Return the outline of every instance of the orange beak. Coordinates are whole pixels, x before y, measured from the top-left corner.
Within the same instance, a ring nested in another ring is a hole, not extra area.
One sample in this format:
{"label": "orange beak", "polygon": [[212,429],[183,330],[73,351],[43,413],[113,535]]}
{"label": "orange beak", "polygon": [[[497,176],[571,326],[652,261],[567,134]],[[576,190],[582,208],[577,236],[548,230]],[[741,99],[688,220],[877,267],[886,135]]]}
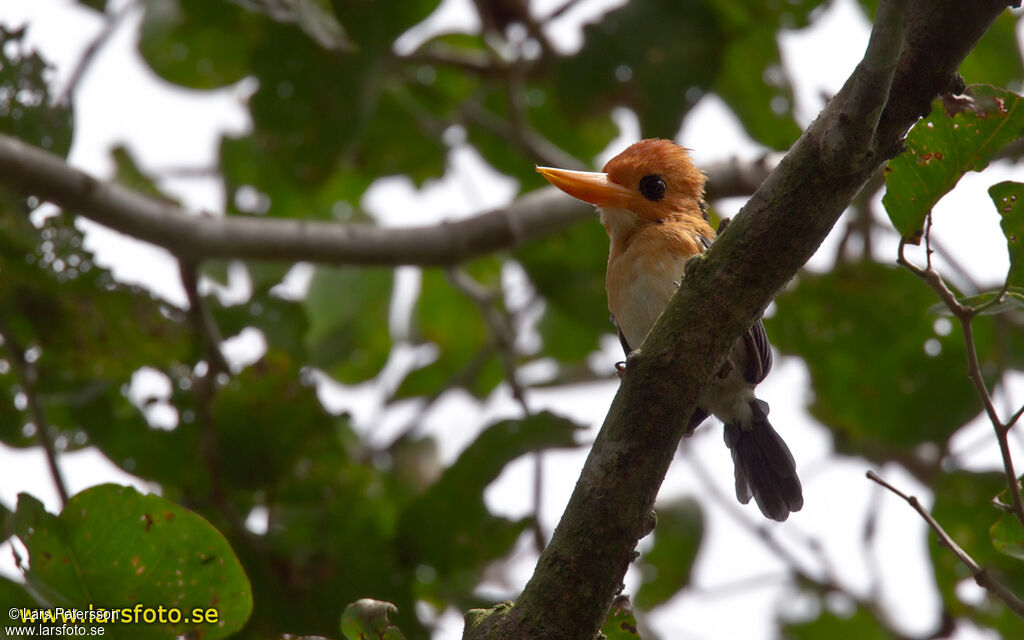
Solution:
{"label": "orange beak", "polygon": [[628,203],[633,197],[632,192],[625,187],[609,180],[606,173],[577,171],[545,167],[536,167],[537,171],[553,185],[573,197],[593,205],[601,207],[613,207],[626,208]]}

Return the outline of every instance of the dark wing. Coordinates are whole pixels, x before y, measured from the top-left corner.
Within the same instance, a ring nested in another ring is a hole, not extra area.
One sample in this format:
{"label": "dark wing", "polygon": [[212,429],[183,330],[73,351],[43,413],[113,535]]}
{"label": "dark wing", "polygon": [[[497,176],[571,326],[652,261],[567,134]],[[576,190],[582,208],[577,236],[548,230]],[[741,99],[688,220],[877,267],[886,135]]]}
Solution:
{"label": "dark wing", "polygon": [[615,325],[617,329],[620,343],[624,351],[624,355],[628,357],[632,350],[625,337],[621,329],[617,324],[613,315],[612,320]]}
{"label": "dark wing", "polygon": [[758,319],[743,336],[747,356],[745,364],[744,378],[751,384],[758,384],[767,376],[772,366],[772,354],[770,344],[762,320]]}

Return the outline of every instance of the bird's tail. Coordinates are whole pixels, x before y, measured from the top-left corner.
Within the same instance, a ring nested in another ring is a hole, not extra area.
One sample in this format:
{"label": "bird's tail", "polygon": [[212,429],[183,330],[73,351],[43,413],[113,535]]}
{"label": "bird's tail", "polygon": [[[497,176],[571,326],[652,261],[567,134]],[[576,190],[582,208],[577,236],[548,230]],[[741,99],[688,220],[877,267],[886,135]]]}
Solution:
{"label": "bird's tail", "polygon": [[803,505],[802,487],[796,472],[794,459],[788,447],[767,419],[768,404],[760,400],[753,400],[750,404],[752,416],[749,424],[726,424],[724,431],[726,444],[730,448],[735,467],[736,494],[739,501],[745,504],[753,497],[764,516],[777,521],[785,521],[791,512],[799,511]]}

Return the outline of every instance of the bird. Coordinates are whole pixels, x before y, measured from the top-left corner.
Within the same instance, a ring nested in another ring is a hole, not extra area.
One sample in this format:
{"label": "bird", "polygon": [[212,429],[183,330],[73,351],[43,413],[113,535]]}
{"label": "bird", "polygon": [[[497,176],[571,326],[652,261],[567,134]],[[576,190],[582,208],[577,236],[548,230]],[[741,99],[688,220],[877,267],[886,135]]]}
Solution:
{"label": "bird", "polygon": [[[651,138],[634,143],[607,162],[599,173],[538,166],[537,171],[549,182],[570,196],[596,206],[610,242],[605,282],[609,309],[626,357],[639,347],[683,280],[686,260],[707,250],[717,236],[709,221],[704,194],[706,176],[693,163],[686,149],[667,139]],[[772,365],[771,347],[762,320],[758,318],[732,348],[727,362],[699,394],[697,408],[685,431],[688,436],[711,414],[724,424],[724,437],[734,464],[735,489],[738,500],[747,505],[752,497],[765,517],[781,522],[803,507],[802,489],[792,452],[768,420],[769,404],[755,396],[755,386],[765,379]],[[619,363],[620,375],[626,365]]]}

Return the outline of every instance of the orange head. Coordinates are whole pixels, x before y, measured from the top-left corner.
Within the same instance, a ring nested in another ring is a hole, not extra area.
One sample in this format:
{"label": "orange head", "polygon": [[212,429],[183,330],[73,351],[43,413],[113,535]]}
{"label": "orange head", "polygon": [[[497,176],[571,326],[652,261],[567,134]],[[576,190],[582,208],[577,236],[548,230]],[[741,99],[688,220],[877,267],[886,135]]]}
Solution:
{"label": "orange head", "polygon": [[654,222],[679,214],[693,213],[700,215],[699,203],[702,201],[706,176],[694,166],[685,149],[668,140],[651,138],[634,143],[607,163],[601,172],[586,172],[540,167],[536,168],[548,181],[571,196],[606,210],[626,210],[642,221]]}

